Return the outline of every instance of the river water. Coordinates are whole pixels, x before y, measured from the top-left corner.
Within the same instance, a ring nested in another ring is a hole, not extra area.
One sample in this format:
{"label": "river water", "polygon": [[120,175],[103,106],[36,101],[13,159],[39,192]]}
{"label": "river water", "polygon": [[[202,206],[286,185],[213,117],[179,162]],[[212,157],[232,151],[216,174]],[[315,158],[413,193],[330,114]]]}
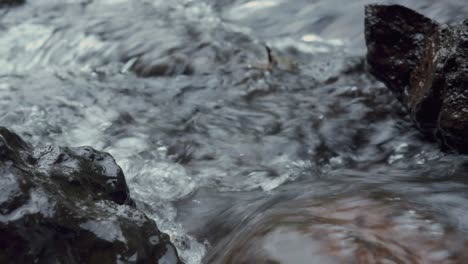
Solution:
{"label": "river water", "polygon": [[[71,146],[87,145],[111,153],[124,171],[132,194],[141,209],[156,221],[160,229],[168,233],[186,263],[354,263],[345,260],[353,259],[365,263],[431,263],[451,263],[463,260],[468,228],[468,157],[440,151],[435,143],[425,140],[412,126],[402,107],[385,87],[366,73],[364,67],[363,7],[372,1],[316,0],[198,0],[99,0],[32,0],[20,7],[0,9],[0,124],[12,129],[32,144],[39,146],[51,144]],[[392,1],[404,4],[442,22],[461,21],[468,13],[466,0]],[[270,46],[279,64],[268,70],[265,45]]]}

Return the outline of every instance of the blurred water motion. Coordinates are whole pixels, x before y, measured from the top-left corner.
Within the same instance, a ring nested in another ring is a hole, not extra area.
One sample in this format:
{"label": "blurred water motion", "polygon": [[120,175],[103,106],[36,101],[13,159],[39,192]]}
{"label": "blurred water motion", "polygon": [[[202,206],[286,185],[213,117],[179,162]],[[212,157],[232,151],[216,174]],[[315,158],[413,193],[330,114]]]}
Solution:
{"label": "blurred water motion", "polygon": [[207,258],[207,263],[398,263],[462,263],[466,256],[466,241],[450,228],[446,228],[421,212],[397,198],[386,197],[370,198],[356,196],[327,199],[320,201],[301,200],[278,205],[261,213],[243,226],[234,231],[235,235],[228,241],[220,243]]}
{"label": "blurred water motion", "polygon": [[[467,157],[440,152],[436,145],[421,138],[391,93],[364,72],[363,6],[373,1],[307,1],[143,0],[61,1],[37,0],[12,9],[0,9],[0,122],[36,145],[89,145],[111,153],[124,170],[129,185],[139,207],[155,220],[163,231],[169,233],[186,263],[214,262],[229,263],[330,263],[351,260],[361,263],[393,263],[454,263],[463,259],[468,218]],[[391,1],[404,4],[442,22],[458,21],[466,18],[468,6],[464,0],[434,1]],[[270,45],[280,64],[269,72],[255,65],[268,63],[264,44]]]}

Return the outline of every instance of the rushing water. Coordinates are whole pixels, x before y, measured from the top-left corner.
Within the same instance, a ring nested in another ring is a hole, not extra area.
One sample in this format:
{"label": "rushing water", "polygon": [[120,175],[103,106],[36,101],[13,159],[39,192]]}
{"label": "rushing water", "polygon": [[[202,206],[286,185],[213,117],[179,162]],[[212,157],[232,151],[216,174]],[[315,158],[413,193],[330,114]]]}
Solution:
{"label": "rushing water", "polygon": [[[9,127],[35,145],[89,145],[112,154],[124,171],[133,196],[142,210],[155,219],[159,227],[170,235],[186,263],[334,263],[352,256],[364,263],[379,259],[407,263],[449,263],[463,259],[468,229],[468,156],[440,152],[436,144],[425,140],[410,124],[401,106],[384,86],[364,72],[363,6],[372,1],[316,0],[228,0],[127,0],[31,0],[25,5],[0,11],[0,125]],[[465,0],[398,1],[442,22],[453,22],[465,18],[468,8]],[[280,62],[277,67],[266,71],[267,57],[264,44],[268,44]]]}

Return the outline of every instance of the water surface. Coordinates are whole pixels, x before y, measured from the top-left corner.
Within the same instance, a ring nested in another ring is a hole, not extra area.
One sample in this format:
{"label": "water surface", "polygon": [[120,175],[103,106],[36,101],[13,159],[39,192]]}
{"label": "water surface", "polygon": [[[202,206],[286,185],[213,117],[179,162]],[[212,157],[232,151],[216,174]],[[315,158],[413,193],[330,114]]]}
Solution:
{"label": "water surface", "polygon": [[[389,255],[398,260],[441,263],[460,260],[468,227],[467,156],[440,152],[437,145],[422,138],[410,123],[404,110],[387,89],[366,73],[364,68],[363,7],[372,1],[330,1],[278,0],[246,1],[78,0],[58,1],[36,0],[19,7],[0,10],[0,125],[9,127],[36,146],[51,144],[74,146],[89,145],[112,154],[123,169],[132,194],[141,209],[154,219],[162,230],[168,233],[186,263],[215,262],[248,263],[270,260],[276,263],[310,263],[311,258],[317,263],[333,263],[351,256],[363,257],[362,262]],[[443,23],[465,19],[468,9],[464,0],[436,1],[407,1],[393,1],[407,5]],[[264,44],[271,47],[280,65],[266,71],[267,56]],[[407,234],[415,234],[413,243],[408,243]],[[386,223],[377,229],[375,223]]]}

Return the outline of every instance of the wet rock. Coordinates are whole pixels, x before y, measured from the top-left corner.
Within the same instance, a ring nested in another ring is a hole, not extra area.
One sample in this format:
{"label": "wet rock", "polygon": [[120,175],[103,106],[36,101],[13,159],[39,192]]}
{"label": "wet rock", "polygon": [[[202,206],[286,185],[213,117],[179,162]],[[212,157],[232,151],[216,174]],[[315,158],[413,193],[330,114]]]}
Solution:
{"label": "wet rock", "polygon": [[190,63],[189,58],[182,54],[176,54],[164,58],[149,62],[143,59],[139,59],[131,66],[131,70],[136,74],[141,77],[157,77],[170,76],[185,75],[189,75],[193,74],[194,69]]}
{"label": "wet rock", "polygon": [[0,0],[0,7],[11,6],[23,4],[27,1],[23,0]]}
{"label": "wet rock", "polygon": [[468,88],[468,20],[463,23],[454,25],[441,25],[434,21],[405,7],[397,5],[370,5],[366,7],[365,34],[368,51],[367,60],[370,72],[389,87],[408,110],[414,122],[421,131],[430,137],[439,140],[444,146],[464,152],[468,152]]}
{"label": "wet rock", "polygon": [[62,147],[49,147],[33,149],[18,136],[4,127],[0,126],[0,263],[158,263],[181,263],[174,247],[166,234],[160,232],[152,221],[135,207],[128,190],[122,171],[109,154],[97,151],[89,147],[68,148]]}

